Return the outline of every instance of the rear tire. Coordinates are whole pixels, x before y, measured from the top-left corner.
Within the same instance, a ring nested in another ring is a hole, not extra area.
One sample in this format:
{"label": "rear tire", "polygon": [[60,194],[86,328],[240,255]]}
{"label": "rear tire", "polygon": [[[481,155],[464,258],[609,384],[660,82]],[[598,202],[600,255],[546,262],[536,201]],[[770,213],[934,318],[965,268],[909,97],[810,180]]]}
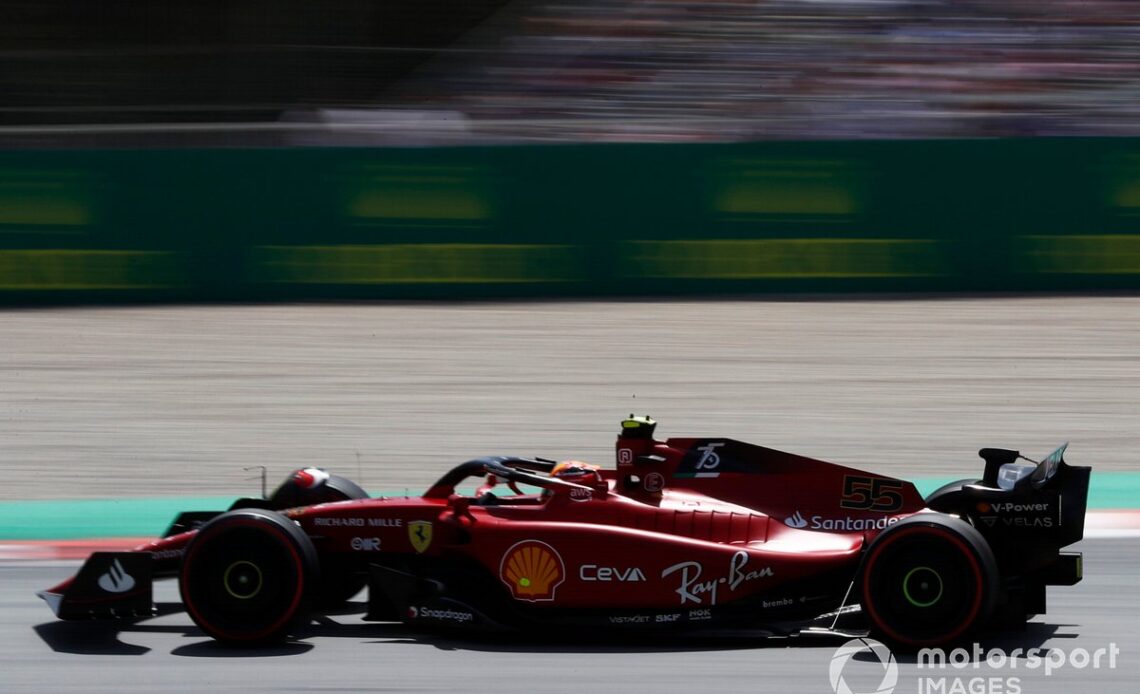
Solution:
{"label": "rear tire", "polygon": [[270,496],[268,501],[274,509],[282,510],[288,508],[358,499],[368,498],[368,494],[358,485],[346,477],[330,474],[318,468],[306,468],[293,472]]}
{"label": "rear tire", "polygon": [[945,513],[957,513],[961,504],[962,491],[965,486],[982,484],[982,480],[971,478],[967,478],[954,481],[946,484],[928,494],[924,500],[928,508]]}
{"label": "rear tire", "polygon": [[912,649],[945,645],[961,640],[989,619],[993,612],[998,590],[998,573],[993,553],[980,533],[966,522],[953,517],[930,513],[923,513],[908,518],[888,528],[875,539],[865,556],[861,574],[861,604],[875,634],[894,645]]}
{"label": "rear tire", "polygon": [[183,602],[194,622],[211,637],[219,641],[236,644],[257,644],[282,640],[308,619],[310,595],[320,576],[317,555],[311,541],[295,523],[275,512],[258,509],[243,509],[225,513],[204,525],[187,545],[180,574],[180,590]]}
{"label": "rear tire", "polygon": [[[280,509],[369,498],[367,492],[348,478],[311,468],[294,471],[273,493],[268,500],[274,509]],[[321,586],[315,593],[316,606],[323,610],[333,610],[342,606],[365,587],[367,583],[366,566],[357,562],[340,558],[322,556]]]}

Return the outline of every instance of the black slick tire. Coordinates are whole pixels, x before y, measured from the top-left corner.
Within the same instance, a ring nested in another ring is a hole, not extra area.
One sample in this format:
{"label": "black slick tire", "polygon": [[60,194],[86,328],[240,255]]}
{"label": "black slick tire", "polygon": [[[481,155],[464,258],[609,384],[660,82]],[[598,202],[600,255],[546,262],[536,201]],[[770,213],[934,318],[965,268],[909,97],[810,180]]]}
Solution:
{"label": "black slick tire", "polygon": [[979,532],[963,520],[938,513],[921,513],[896,523],[874,539],[864,558],[860,578],[860,602],[875,635],[893,645],[907,649],[943,646],[961,641],[990,619],[998,593],[998,573],[993,553]]}
{"label": "black slick tire", "polygon": [[224,643],[252,645],[282,641],[308,618],[311,597],[320,578],[317,555],[311,541],[294,522],[276,512],[259,509],[242,509],[225,513],[204,525],[186,547],[180,573],[180,590],[183,603],[194,622],[211,637]]}

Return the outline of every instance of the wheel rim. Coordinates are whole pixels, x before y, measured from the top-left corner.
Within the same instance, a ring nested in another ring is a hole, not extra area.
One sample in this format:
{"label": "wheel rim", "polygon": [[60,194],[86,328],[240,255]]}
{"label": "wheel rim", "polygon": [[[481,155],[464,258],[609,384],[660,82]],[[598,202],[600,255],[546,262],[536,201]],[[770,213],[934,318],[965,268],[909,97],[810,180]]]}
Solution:
{"label": "wheel rim", "polygon": [[254,598],[260,591],[264,583],[264,579],[261,569],[254,563],[244,560],[234,561],[225,571],[222,580],[224,586],[228,594],[236,599],[243,600]]}
{"label": "wheel rim", "polygon": [[920,608],[930,607],[936,604],[943,594],[944,586],[941,576],[935,569],[925,566],[919,566],[910,570],[903,578],[903,587],[904,595],[910,604]]}

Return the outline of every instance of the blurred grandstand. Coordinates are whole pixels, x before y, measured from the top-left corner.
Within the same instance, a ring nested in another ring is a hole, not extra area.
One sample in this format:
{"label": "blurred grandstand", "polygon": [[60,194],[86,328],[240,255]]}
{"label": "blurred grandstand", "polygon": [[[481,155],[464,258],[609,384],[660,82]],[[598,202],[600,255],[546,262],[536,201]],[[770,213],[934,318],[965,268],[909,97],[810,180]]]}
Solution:
{"label": "blurred grandstand", "polygon": [[644,142],[1101,135],[1140,135],[1140,4],[1132,0],[405,0],[336,0],[318,3],[295,0],[105,0],[96,4],[66,0],[0,0],[0,146],[440,144],[588,141]]}

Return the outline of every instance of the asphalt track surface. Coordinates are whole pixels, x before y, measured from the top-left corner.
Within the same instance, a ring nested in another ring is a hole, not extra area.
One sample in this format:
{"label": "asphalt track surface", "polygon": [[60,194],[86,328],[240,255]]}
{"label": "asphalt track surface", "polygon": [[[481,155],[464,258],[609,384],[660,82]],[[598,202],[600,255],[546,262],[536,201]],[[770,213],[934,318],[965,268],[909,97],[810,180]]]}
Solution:
{"label": "asphalt track surface", "polygon": [[[833,656],[846,638],[763,639],[738,635],[684,636],[624,642],[607,638],[477,639],[410,631],[401,625],[362,622],[357,614],[336,615],[316,621],[305,638],[277,647],[248,651],[223,648],[205,637],[183,612],[171,610],[177,591],[172,582],[159,583],[156,594],[163,616],[137,623],[59,622],[32,593],[72,573],[75,563],[0,562],[0,692],[175,692],[273,691],[288,692],[653,692],[834,693],[829,676]],[[1140,539],[1085,540],[1079,545],[1086,557],[1085,581],[1072,588],[1050,588],[1050,612],[1035,619],[1025,631],[988,637],[980,643],[981,659],[967,652],[960,668],[918,668],[913,656],[900,654],[896,693],[965,692],[1044,694],[1135,692],[1140,676],[1140,604],[1136,578],[1140,573]],[[870,652],[862,652],[839,671],[853,692],[873,692],[886,670]],[[1045,674],[1046,653],[1033,669],[1027,655],[1013,653],[1015,648],[1061,649],[1065,664]],[[1080,668],[1082,650],[1091,655],[1105,648],[1097,669],[1090,661]],[[1108,657],[1114,645],[1119,651],[1112,662]]]}
{"label": "asphalt track surface", "polygon": [[299,466],[318,465],[355,478],[370,489],[420,491],[449,466],[487,454],[536,455],[611,463],[619,419],[633,411],[659,420],[658,436],[725,436],[903,476],[976,475],[982,467],[976,449],[996,445],[1041,455],[1070,439],[1069,461],[1103,470],[1140,470],[1140,297],[1050,297],[893,301],[737,301],[306,305],[104,308],[5,311],[0,317],[0,457],[5,496],[11,500],[233,495],[258,491],[242,467],[266,465],[274,482]]}
{"label": "asphalt track surface", "polygon": [[[0,462],[7,499],[57,499],[173,495],[226,495],[257,490],[241,467],[266,464],[273,478],[314,463],[362,480],[368,488],[418,490],[454,463],[479,455],[508,452],[611,462],[618,420],[632,410],[661,420],[659,434],[728,436],[904,476],[977,474],[976,448],[995,444],[1040,453],[1071,439],[1069,461],[1103,470],[1135,470],[1140,433],[1140,299],[1102,297],[808,302],[645,302],[203,307],[32,310],[5,312],[0,323]],[[302,641],[263,651],[237,652],[214,645],[180,612],[170,611],[175,585],[159,584],[162,617],[123,627],[58,622],[33,594],[74,572],[75,563],[0,562],[0,692],[407,691],[832,692],[828,668],[843,639],[795,640],[691,636],[632,643],[603,639],[478,640],[411,633],[400,626],[362,623],[354,613],[324,618]],[[921,671],[904,655],[895,692],[1134,692],[1140,676],[1138,643],[1140,539],[1086,539],[1086,581],[1073,588],[1051,588],[1051,609],[1025,632],[984,642],[984,648],[1119,649],[1114,668],[1062,667],[1046,678],[1041,669],[981,666]],[[863,652],[840,671],[854,692],[873,690],[882,678],[882,665]]]}

